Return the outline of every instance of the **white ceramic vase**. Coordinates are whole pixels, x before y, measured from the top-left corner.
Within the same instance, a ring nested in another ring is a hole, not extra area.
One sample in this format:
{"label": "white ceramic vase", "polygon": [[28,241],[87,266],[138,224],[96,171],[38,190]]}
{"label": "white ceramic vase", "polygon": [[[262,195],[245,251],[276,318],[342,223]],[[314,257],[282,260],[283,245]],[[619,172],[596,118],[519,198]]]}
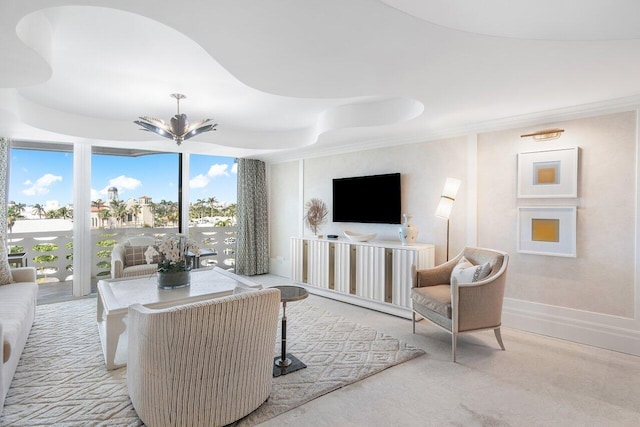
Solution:
{"label": "white ceramic vase", "polygon": [[398,234],[402,245],[411,245],[415,243],[416,238],[418,234],[418,229],[412,223],[412,219],[413,215],[404,213],[403,216],[403,221],[402,225],[398,228]]}

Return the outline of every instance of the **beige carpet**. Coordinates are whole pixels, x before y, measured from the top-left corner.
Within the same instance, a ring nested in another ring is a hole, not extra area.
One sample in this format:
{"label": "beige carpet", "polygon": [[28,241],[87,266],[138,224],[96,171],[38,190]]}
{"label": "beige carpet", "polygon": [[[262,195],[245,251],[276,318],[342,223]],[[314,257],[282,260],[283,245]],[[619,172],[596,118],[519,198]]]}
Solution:
{"label": "beige carpet", "polygon": [[[23,426],[42,426],[46,425],[67,426],[142,426],[129,400],[126,387],[126,368],[106,372],[95,323],[95,298],[75,301],[41,306],[37,308],[36,320],[8,394],[0,425]],[[271,397],[260,408],[236,424],[244,427],[260,423],[327,393],[425,353],[395,339],[318,308],[306,301],[288,305],[288,349],[308,365],[306,369],[274,379]],[[280,350],[277,343],[274,355]]]}

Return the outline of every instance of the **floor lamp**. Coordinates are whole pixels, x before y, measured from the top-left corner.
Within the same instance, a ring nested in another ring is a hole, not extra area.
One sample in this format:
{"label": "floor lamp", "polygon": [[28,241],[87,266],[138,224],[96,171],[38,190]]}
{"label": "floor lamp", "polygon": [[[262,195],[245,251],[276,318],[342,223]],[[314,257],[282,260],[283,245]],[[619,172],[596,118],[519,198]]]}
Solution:
{"label": "floor lamp", "polygon": [[449,259],[449,251],[450,229],[450,217],[455,198],[461,184],[461,181],[455,178],[448,177],[446,180],[439,204],[438,204],[435,215],[440,218],[446,219],[447,223],[446,257],[447,262]]}

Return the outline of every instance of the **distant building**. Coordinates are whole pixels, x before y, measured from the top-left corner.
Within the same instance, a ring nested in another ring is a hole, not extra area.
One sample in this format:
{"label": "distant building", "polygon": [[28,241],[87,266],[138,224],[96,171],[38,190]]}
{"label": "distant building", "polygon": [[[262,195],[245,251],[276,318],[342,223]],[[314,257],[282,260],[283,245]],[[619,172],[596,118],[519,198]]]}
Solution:
{"label": "distant building", "polygon": [[[154,227],[154,220],[152,208],[152,198],[147,196],[142,196],[137,199],[128,199],[125,203],[128,213],[127,217],[123,224],[120,224],[121,227],[138,227],[145,226]],[[102,206],[91,206],[91,224],[92,228],[113,228],[118,226],[115,218],[102,214],[102,211],[110,211],[110,202],[113,200],[119,200],[117,187],[110,187],[108,190],[108,201]]]}
{"label": "distant building", "polygon": [[119,200],[118,195],[118,189],[115,187],[110,187],[108,190],[108,197],[107,199],[109,202],[113,200]]}

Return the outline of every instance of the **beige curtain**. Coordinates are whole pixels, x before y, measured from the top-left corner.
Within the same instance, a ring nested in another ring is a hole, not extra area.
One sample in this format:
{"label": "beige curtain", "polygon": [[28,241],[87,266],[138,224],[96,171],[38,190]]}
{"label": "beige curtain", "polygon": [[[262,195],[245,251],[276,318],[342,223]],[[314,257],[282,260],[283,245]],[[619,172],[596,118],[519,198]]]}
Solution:
{"label": "beige curtain", "polygon": [[267,202],[266,169],[264,161],[249,159],[238,159],[237,200],[237,225],[236,274],[254,275],[268,273],[268,221]]}

